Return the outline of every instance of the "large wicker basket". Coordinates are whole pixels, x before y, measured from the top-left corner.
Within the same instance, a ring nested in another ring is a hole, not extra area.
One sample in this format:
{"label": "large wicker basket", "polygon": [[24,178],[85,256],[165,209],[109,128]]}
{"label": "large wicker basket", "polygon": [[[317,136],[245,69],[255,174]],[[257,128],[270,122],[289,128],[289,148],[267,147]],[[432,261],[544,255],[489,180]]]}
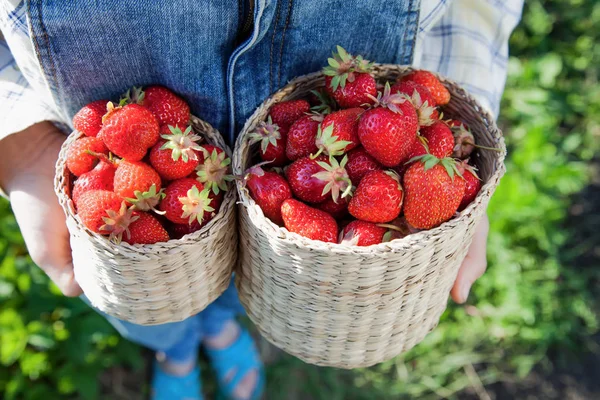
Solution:
{"label": "large wicker basket", "polygon": [[[68,195],[70,175],[65,164],[66,148],[82,134],[73,132],[62,147],[57,164],[55,190],[66,215],[73,257],[75,278],[94,307],[114,317],[140,325],[152,325],[180,321],[201,311],[218,297],[228,287],[233,267],[237,259],[236,194],[233,188],[226,193],[219,213],[201,230],[185,236],[181,239],[150,245],[113,244],[106,238],[85,228],[75,213],[74,204]],[[220,133],[207,123],[193,116],[191,122],[193,129],[210,143],[221,147],[231,154]]]}
{"label": "large wicker basket", "polygon": [[[266,218],[240,181],[237,186],[240,199],[240,264],[235,278],[241,301],[262,335],[276,346],[308,363],[344,368],[366,367],[389,359],[413,347],[435,328],[447,304],[449,293],[473,236],[475,227],[485,211],[489,200],[504,172],[505,145],[502,136],[493,119],[475,100],[456,84],[440,77],[452,94],[451,103],[443,109],[445,114],[458,116],[472,128],[479,144],[501,148],[502,152],[479,152],[476,161],[484,185],[476,200],[455,218],[434,229],[414,234],[402,239],[367,247],[359,247],[313,241],[279,227]],[[255,161],[255,147],[249,144],[248,133],[267,117],[269,109],[274,103],[305,96],[309,90],[324,86],[324,77],[320,72],[295,79],[264,102],[248,120],[237,141],[233,162],[235,174],[240,174]],[[374,75],[379,80],[393,80],[412,69],[395,65],[376,65]]]}

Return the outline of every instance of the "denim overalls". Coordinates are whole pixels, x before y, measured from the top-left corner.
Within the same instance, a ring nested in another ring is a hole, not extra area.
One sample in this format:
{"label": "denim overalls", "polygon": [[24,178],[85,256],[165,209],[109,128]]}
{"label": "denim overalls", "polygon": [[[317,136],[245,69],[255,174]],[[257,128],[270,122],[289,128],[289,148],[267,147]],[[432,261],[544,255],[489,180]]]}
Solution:
{"label": "denim overalls", "polygon": [[[131,86],[159,84],[169,87],[188,101],[194,114],[217,127],[231,145],[246,119],[264,99],[294,77],[319,70],[338,43],[350,52],[378,62],[411,64],[418,25],[420,0],[369,1],[365,0],[187,0],[155,1],[80,0],[76,2],[48,1],[27,1],[27,12],[35,49],[48,84],[64,119],[68,121],[81,106],[96,99],[117,97]],[[225,321],[241,310],[232,285],[223,296],[200,314],[183,322],[150,327],[143,327],[108,318],[123,335],[154,350],[166,352],[173,360],[186,360],[195,356],[201,335],[218,332]]]}

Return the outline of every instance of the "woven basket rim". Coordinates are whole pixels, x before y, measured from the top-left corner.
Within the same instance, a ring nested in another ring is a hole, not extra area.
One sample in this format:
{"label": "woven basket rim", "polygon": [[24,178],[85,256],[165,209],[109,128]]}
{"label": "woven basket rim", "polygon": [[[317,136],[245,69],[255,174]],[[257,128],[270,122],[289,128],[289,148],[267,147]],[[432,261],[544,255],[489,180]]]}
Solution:
{"label": "woven basket rim", "polygon": [[[495,162],[499,166],[483,185],[475,199],[463,210],[456,216],[434,228],[410,234],[404,237],[368,246],[350,246],[344,243],[331,243],[307,238],[277,225],[264,215],[262,210],[250,195],[243,182],[237,180],[236,187],[239,197],[239,203],[246,207],[253,207],[261,219],[257,224],[266,224],[277,233],[279,239],[288,243],[320,251],[325,250],[334,253],[370,253],[393,252],[414,247],[425,238],[435,236],[441,236],[447,231],[469,219],[472,211],[483,202],[485,197],[491,198],[492,193],[505,171],[504,161],[507,153],[502,131],[498,127],[495,120],[487,109],[480,104],[469,92],[456,82],[439,74],[432,72],[444,84],[453,86],[463,91],[466,99],[478,107],[478,113],[490,123],[487,130],[498,132],[497,143],[501,151],[496,153]],[[320,71],[297,77],[265,99],[261,104],[247,120],[235,144],[235,151],[232,158],[234,174],[240,176],[245,173],[247,167],[243,169],[240,150],[255,117],[265,105],[281,101],[273,101],[275,96],[302,81],[325,77]],[[416,69],[406,65],[386,64],[374,63],[374,67],[384,70],[395,70],[403,74]],[[294,98],[292,93],[289,98]]]}
{"label": "woven basket rim", "polygon": [[[55,192],[59,199],[59,202],[67,218],[72,218],[75,222],[77,228],[85,232],[90,236],[98,240],[102,240],[109,246],[117,246],[141,254],[145,254],[149,252],[160,253],[182,246],[196,244],[198,237],[209,235],[212,228],[219,220],[225,218],[227,209],[236,205],[235,191],[232,185],[225,193],[220,210],[206,225],[199,230],[185,235],[179,239],[171,239],[165,242],[160,242],[153,244],[132,244],[122,241],[118,244],[113,243],[106,236],[93,232],[83,225],[79,217],[75,212],[75,207],[73,201],[67,194],[65,189],[66,180],[60,185],[60,176],[65,173],[66,168],[66,152],[71,143],[86,135],[74,129],[68,136],[61,148],[59,156],[55,168]],[[223,143],[216,143],[215,138],[207,137],[203,131],[202,135],[207,142],[213,144],[218,144],[233,161],[231,148],[223,141]],[[207,122],[193,115],[190,115],[190,123],[195,122],[200,122],[206,126],[220,137],[220,132]]]}

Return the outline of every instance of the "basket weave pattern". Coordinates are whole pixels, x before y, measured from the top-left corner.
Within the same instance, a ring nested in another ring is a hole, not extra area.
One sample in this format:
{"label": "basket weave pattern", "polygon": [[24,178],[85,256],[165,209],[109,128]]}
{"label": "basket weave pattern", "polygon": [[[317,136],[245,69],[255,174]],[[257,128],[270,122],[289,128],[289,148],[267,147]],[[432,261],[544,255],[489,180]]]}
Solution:
{"label": "basket weave pattern", "polygon": [[[435,328],[447,304],[449,292],[472,239],[475,227],[485,211],[490,198],[504,172],[505,145],[502,136],[493,119],[473,98],[453,82],[440,78],[452,94],[452,101],[445,109],[446,114],[458,116],[471,127],[479,144],[501,148],[503,152],[479,152],[476,161],[484,185],[476,200],[455,218],[436,228],[411,235],[403,239],[368,247],[357,247],[313,241],[279,227],[266,218],[240,181],[237,185],[240,202],[240,260],[236,281],[241,301],[262,335],[276,346],[308,363],[343,368],[365,367],[390,359],[411,348]],[[256,149],[248,143],[248,135],[259,122],[266,119],[270,107],[276,102],[304,97],[310,90],[325,86],[323,74],[316,73],[298,78],[266,100],[248,120],[237,142],[233,161],[234,173],[239,174],[252,165]],[[393,80],[412,69],[394,65],[376,65],[374,74],[377,79]]]}
{"label": "basket weave pattern", "polygon": [[[237,244],[235,190],[227,191],[219,212],[204,228],[180,239],[149,245],[130,245],[124,242],[119,245],[112,244],[108,239],[85,228],[75,213],[74,204],[68,195],[70,175],[66,167],[66,151],[71,143],[82,135],[74,131],[62,147],[57,164],[55,188],[60,203],[66,215],[72,249],[75,278],[94,307],[114,317],[141,325],[152,325],[180,321],[198,313],[222,294],[229,284],[233,267],[237,259]],[[231,154],[222,137],[211,125],[193,116],[191,122],[194,131],[204,137],[208,143],[221,147]]]}

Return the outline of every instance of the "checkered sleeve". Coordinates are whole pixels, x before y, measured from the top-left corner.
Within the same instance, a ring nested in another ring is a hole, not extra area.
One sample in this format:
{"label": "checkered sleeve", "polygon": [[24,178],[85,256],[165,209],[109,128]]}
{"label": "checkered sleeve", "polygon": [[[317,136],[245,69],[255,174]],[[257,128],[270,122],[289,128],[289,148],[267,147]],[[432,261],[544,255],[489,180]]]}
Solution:
{"label": "checkered sleeve", "polygon": [[508,55],[508,39],[521,17],[523,0],[441,0],[437,2],[430,2],[431,6],[422,9],[415,53],[413,64],[419,68],[435,71],[458,82],[496,116],[498,115],[500,102],[506,79]]}

